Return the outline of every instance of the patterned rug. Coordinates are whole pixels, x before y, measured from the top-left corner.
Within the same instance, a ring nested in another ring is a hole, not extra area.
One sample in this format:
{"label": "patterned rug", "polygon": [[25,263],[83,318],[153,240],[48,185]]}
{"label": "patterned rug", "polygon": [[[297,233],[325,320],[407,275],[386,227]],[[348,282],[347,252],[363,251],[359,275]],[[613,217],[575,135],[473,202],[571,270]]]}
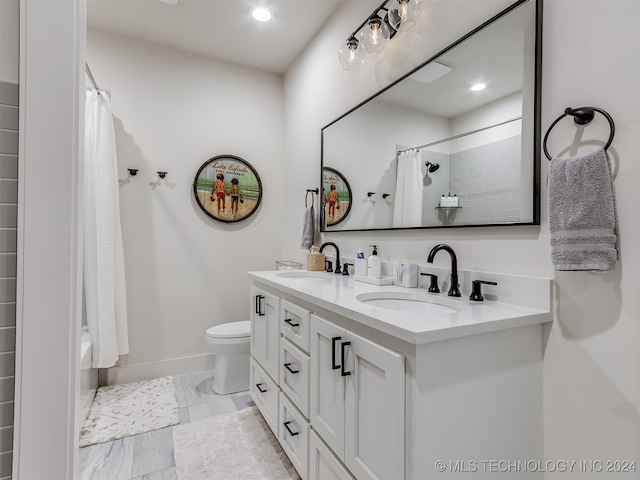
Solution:
{"label": "patterned rug", "polygon": [[90,409],[88,417],[80,434],[80,447],[101,443],[178,424],[179,423],[178,406],[173,378],[170,376],[151,380],[128,384],[108,386],[99,388]]}
{"label": "patterned rug", "polygon": [[237,412],[214,417],[197,422],[173,427],[174,455],[178,480],[227,480],[231,479],[256,480],[277,480],[300,479],[297,473],[256,407],[249,407]]}

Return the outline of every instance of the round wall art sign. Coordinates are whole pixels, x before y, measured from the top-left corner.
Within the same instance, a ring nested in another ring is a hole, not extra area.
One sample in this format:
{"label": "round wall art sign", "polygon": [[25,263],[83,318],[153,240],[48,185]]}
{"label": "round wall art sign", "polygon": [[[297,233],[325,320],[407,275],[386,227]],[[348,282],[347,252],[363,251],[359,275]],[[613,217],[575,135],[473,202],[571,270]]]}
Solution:
{"label": "round wall art sign", "polygon": [[207,215],[219,221],[229,223],[244,220],[253,214],[257,209],[261,201],[262,193],[262,186],[260,178],[256,171],[248,162],[241,158],[233,155],[220,155],[207,160],[200,168],[196,174],[193,185],[195,198],[198,204]]}

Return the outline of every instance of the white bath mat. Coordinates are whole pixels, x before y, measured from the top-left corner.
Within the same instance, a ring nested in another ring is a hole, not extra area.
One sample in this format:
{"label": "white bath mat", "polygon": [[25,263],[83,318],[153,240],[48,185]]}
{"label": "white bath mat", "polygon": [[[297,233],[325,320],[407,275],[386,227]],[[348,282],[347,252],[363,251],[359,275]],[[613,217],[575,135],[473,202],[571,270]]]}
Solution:
{"label": "white bath mat", "polygon": [[227,480],[231,479],[256,480],[276,480],[299,479],[298,475],[256,407],[249,407],[237,412],[211,418],[197,422],[173,427],[174,453],[178,480]]}
{"label": "white bath mat", "polygon": [[178,406],[173,378],[172,376],[135,383],[102,387],[98,389],[87,419],[80,435],[80,447],[101,443],[178,424],[179,423]]}

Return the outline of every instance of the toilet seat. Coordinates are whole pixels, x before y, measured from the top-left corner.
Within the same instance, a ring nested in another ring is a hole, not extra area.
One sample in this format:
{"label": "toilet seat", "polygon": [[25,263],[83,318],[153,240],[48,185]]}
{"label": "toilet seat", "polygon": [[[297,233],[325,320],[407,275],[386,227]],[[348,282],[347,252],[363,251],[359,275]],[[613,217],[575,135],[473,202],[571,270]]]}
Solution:
{"label": "toilet seat", "polygon": [[248,338],[250,335],[250,321],[233,322],[218,325],[208,328],[204,337],[212,339],[229,339]]}

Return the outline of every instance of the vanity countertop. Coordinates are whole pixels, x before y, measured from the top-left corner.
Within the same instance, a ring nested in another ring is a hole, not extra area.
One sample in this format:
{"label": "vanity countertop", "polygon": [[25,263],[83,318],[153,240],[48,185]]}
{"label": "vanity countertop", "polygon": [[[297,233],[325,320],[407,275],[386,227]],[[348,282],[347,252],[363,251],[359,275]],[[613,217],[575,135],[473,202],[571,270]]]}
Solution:
{"label": "vanity countertop", "polygon": [[[433,294],[422,288],[410,288],[394,286],[380,286],[354,281],[353,277],[321,272],[314,272],[313,276],[285,277],[281,271],[255,271],[248,274],[255,281],[278,289],[319,307],[347,317],[389,335],[412,344],[423,344],[453,338],[536,324],[540,324],[552,321],[551,309],[541,309],[494,301],[473,302],[468,299],[468,295],[460,298],[448,297],[446,293]],[[357,297],[375,296],[381,292],[393,294],[428,296],[433,299],[434,303],[448,308],[435,308],[433,313],[403,311],[377,306],[357,300]],[[543,283],[551,280],[540,279]]]}

